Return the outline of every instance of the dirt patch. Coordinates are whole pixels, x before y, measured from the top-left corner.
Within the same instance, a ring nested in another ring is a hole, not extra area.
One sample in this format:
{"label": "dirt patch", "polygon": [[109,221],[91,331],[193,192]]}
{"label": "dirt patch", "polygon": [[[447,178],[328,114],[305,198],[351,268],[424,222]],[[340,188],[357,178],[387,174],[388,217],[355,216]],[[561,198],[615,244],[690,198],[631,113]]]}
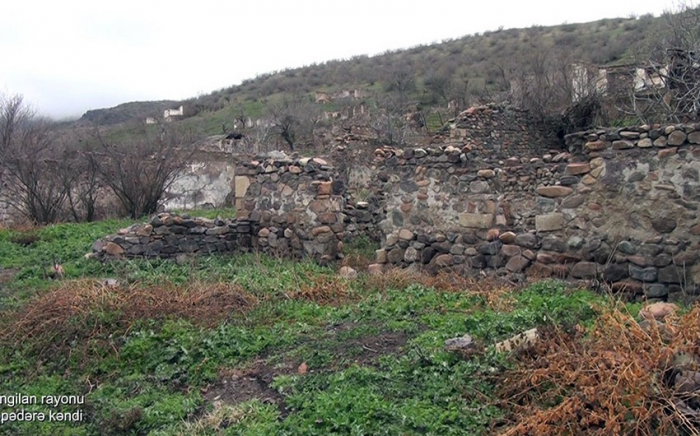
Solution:
{"label": "dirt patch", "polygon": [[408,337],[405,333],[399,332],[384,332],[379,334],[366,336],[355,339],[351,339],[339,342],[333,350],[336,357],[335,361],[339,363],[346,362],[352,362],[359,365],[373,366],[377,364],[381,356],[390,354],[394,354],[407,343]]}
{"label": "dirt patch", "polygon": [[206,402],[214,404],[218,402],[229,405],[235,405],[256,399],[266,404],[277,405],[283,420],[290,412],[285,403],[284,396],[270,386],[275,377],[280,375],[303,374],[317,372],[338,371],[354,364],[365,366],[377,366],[380,356],[397,353],[407,343],[409,336],[402,332],[383,332],[376,334],[360,335],[356,338],[346,339],[338,337],[362,326],[355,323],[345,323],[329,327],[327,335],[308,341],[318,344],[318,348],[331,353],[333,357],[332,363],[321,368],[308,367],[302,358],[287,356],[281,363],[273,365],[269,363],[271,358],[261,358],[244,368],[222,369],[219,373],[219,380],[205,389],[202,394]]}
{"label": "dirt patch", "polygon": [[[352,331],[369,327],[362,324],[349,322],[330,326],[327,330],[327,334],[319,340],[319,349],[330,353],[333,357],[333,362],[328,369],[339,370],[354,364],[365,366],[376,366],[381,356],[398,353],[411,337],[404,332],[384,331],[377,333],[370,333],[353,335]],[[380,325],[369,326],[380,330],[384,327]]]}
{"label": "dirt patch", "polygon": [[220,379],[213,385],[206,388],[202,394],[206,401],[212,403],[220,402],[230,405],[234,405],[257,399],[263,403],[277,405],[283,418],[289,414],[282,395],[270,386],[274,378],[280,374],[289,372],[284,369],[276,369],[268,365],[263,360],[257,360],[249,367],[238,369],[226,369],[219,372]]}

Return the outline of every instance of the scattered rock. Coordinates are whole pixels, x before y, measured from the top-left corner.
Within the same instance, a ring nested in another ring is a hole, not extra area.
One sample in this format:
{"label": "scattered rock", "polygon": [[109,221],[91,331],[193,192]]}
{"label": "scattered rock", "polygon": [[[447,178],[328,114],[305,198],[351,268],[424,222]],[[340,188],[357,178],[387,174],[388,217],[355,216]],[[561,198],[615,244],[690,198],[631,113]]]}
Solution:
{"label": "scattered rock", "polygon": [[657,302],[646,306],[639,312],[640,316],[644,319],[655,319],[661,321],[668,316],[676,313],[679,309],[677,305],[672,303],[662,302]]}
{"label": "scattered rock", "polygon": [[471,336],[465,334],[464,336],[449,339],[445,341],[444,346],[447,351],[467,351],[475,349],[475,344]]}
{"label": "scattered rock", "polygon": [[374,276],[382,275],[383,273],[383,268],[381,264],[370,264],[367,271],[369,275]]}
{"label": "scattered rock", "polygon": [[534,344],[539,338],[538,330],[534,328],[514,336],[504,341],[495,344],[496,351],[501,352],[509,352],[521,347]]}
{"label": "scattered rock", "polygon": [[353,279],[357,278],[358,274],[356,270],[351,267],[347,266],[344,266],[339,269],[339,275],[344,278],[347,279]]}

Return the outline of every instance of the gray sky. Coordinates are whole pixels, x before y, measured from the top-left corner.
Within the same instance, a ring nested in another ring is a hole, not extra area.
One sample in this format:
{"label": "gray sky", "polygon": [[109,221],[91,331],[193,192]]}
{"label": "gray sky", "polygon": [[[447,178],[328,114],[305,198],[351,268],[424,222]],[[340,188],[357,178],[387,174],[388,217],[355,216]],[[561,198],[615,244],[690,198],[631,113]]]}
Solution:
{"label": "gray sky", "polygon": [[236,84],[262,73],[363,54],[377,54],[389,49],[405,48],[499,28],[525,27],[589,21],[649,13],[657,15],[674,5],[671,0],[593,0],[569,2],[563,0],[528,2],[522,0],[460,1],[433,0],[417,3],[406,0],[358,0],[341,2],[330,0],[165,1],[25,0],[4,2],[0,15],[0,94],[22,94],[43,113],[55,117],[78,116],[90,109],[109,107],[128,101],[186,98]]}

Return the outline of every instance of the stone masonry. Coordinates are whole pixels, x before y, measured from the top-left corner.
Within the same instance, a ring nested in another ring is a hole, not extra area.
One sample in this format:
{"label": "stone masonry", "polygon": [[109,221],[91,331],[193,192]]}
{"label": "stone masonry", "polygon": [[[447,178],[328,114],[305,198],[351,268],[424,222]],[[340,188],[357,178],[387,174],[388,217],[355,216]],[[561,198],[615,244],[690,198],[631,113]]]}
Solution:
{"label": "stone masonry", "polygon": [[234,190],[238,219],[213,221],[165,215],[99,242],[95,248],[99,256],[171,256],[181,252],[192,253],[259,250],[328,261],[341,257],[343,242],[363,233],[382,239],[374,269],[410,265],[435,271],[446,267],[466,274],[522,275],[605,281],[638,297],[669,298],[682,292],[700,292],[700,125],[641,126],[594,130],[567,135],[565,149],[542,149],[535,134],[528,131],[522,114],[491,105],[469,109],[456,118],[426,146],[380,147],[372,152],[345,142],[332,157],[339,163],[339,169],[320,158],[261,158],[241,162],[235,170]]}
{"label": "stone masonry", "polygon": [[664,298],[682,291],[696,293],[700,284],[700,219],[697,212],[700,203],[700,126],[694,125],[644,126],[622,129],[604,129],[569,135],[566,140],[569,152],[554,150],[538,156],[505,156],[486,153],[469,143],[410,149],[381,148],[375,151],[377,182],[374,189],[384,192],[386,216],[380,225],[385,238],[382,249],[377,252],[377,264],[401,266],[418,265],[431,269],[450,268],[468,273],[518,274],[575,279],[596,279],[612,283],[613,288],[652,298]]}
{"label": "stone masonry", "polygon": [[238,252],[259,251],[272,254],[297,257],[310,256],[327,263],[341,256],[345,225],[343,184],[333,180],[333,169],[323,159],[273,159],[246,161],[237,167],[234,181],[235,201],[238,211],[236,220],[192,218],[164,213],[152,218],[149,223],[132,226],[95,243],[92,250],[98,258],[123,257],[174,257],[180,254],[206,254],[218,252]]}

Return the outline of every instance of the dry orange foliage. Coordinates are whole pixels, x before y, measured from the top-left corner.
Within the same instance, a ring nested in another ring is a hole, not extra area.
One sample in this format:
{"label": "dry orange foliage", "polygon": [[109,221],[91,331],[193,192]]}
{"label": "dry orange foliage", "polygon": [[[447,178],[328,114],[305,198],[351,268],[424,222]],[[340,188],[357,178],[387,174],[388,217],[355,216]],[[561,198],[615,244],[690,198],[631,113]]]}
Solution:
{"label": "dry orange foliage", "polygon": [[[609,309],[600,316],[591,334],[584,334],[583,328],[571,333],[555,329],[541,331],[543,339],[531,348],[522,351],[517,355],[518,365],[501,380],[500,398],[505,398],[503,406],[511,412],[508,418],[512,425],[501,434],[509,436],[522,435],[677,435],[700,434],[698,423],[683,405],[697,404],[699,392],[681,395],[673,385],[673,380],[679,369],[678,356],[693,356],[695,363],[700,355],[700,307],[697,306],[683,317],[667,318],[664,325],[653,323],[644,329],[628,314],[616,309]],[[693,368],[683,368],[697,371],[697,362]]]}
{"label": "dry orange foliage", "polygon": [[453,273],[442,271],[433,276],[427,275],[421,275],[419,281],[423,285],[447,292],[468,292],[482,297],[487,307],[497,311],[504,312],[512,310],[515,303],[513,296],[515,286],[507,284],[492,277],[471,277]]}
{"label": "dry orange foliage", "polygon": [[368,287],[378,289],[384,291],[388,289],[403,289],[411,284],[418,283],[422,274],[410,269],[392,268],[378,275],[371,275],[366,277],[365,283]]}
{"label": "dry orange foliage", "polygon": [[255,297],[238,286],[225,284],[191,284],[186,286],[162,285],[145,288],[140,286],[110,286],[94,280],[67,281],[61,286],[37,297],[23,306],[20,310],[3,314],[3,327],[0,333],[0,343],[17,344],[29,339],[38,347],[43,347],[44,354],[82,344],[92,339],[99,339],[111,334],[125,334],[137,320],[173,318],[185,319],[197,325],[211,326],[237,312],[246,311],[259,302]]}
{"label": "dry orange foliage", "polygon": [[505,283],[497,278],[487,277],[476,277],[466,276],[457,272],[441,270],[436,274],[431,274],[410,269],[392,268],[380,275],[368,276],[365,282],[368,286],[383,290],[390,289],[402,289],[412,284],[420,284],[427,287],[431,287],[439,291],[448,292],[465,292],[482,297],[487,307],[499,311],[509,311],[513,309],[515,302],[513,295],[516,286]]}
{"label": "dry orange foliage", "polygon": [[289,295],[290,298],[308,300],[320,304],[330,305],[343,303],[353,301],[357,296],[352,290],[347,280],[339,276],[323,274],[314,276],[310,279],[310,283],[304,283],[296,290],[292,291]]}

